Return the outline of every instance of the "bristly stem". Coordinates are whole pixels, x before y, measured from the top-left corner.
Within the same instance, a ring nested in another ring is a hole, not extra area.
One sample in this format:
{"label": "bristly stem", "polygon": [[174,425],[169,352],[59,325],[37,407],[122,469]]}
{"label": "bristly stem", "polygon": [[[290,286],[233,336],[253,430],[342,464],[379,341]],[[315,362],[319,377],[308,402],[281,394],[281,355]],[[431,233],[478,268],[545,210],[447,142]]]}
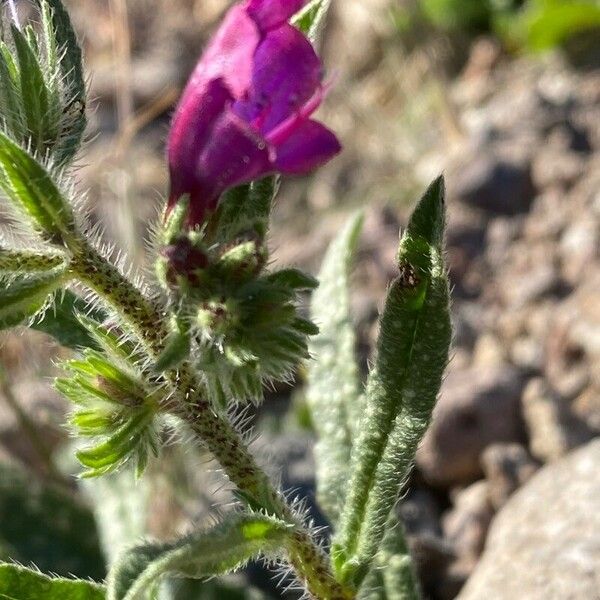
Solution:
{"label": "bristly stem", "polygon": [[[214,411],[209,403],[203,396],[203,385],[190,367],[185,365],[177,371],[170,371],[166,377],[176,392],[179,402],[174,412],[187,422],[220,464],[229,478],[238,488],[240,497],[253,509],[263,510],[295,525],[295,531],[291,534],[288,548],[289,560],[300,580],[304,581],[309,592],[316,598],[323,600],[349,600],[354,597],[352,592],[338,583],[333,576],[327,556],[313,540],[310,534],[302,525],[279,491],[273,486],[265,472],[260,468],[239,434],[228,420]],[[122,317],[152,359],[156,359],[162,352],[168,333],[165,323],[165,314],[162,307],[152,302],[113,265],[85,241],[81,241],[74,253],[71,268],[75,277],[93,291]]]}

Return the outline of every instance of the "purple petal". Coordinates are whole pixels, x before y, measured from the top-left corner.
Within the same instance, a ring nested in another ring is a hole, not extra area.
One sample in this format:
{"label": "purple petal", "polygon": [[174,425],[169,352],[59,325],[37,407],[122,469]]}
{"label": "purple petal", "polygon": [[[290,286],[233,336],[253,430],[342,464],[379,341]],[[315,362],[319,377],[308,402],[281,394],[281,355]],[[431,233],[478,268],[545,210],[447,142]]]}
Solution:
{"label": "purple petal", "polygon": [[273,29],[287,22],[293,15],[299,11],[306,2],[306,0],[248,0],[246,7],[248,14],[255,20],[259,27],[264,32]]}
{"label": "purple petal", "polygon": [[311,44],[300,32],[290,25],[285,25],[268,33],[258,47],[254,56],[254,67],[250,91],[246,99],[236,103],[234,111],[265,134],[296,112],[314,95],[321,82],[321,63]]}
{"label": "purple petal", "polygon": [[221,79],[209,81],[200,85],[188,86],[184,95],[178,106],[174,116],[169,134],[167,148],[171,182],[171,192],[169,202],[169,208],[184,194],[191,192],[196,183],[196,176],[197,160],[211,137],[215,122],[232,99],[229,91]]}
{"label": "purple petal", "polygon": [[214,125],[210,138],[203,147],[201,154],[197,157],[195,177],[195,185],[190,202],[190,210],[189,221],[191,225],[202,222],[207,211],[214,210],[222,193],[229,188],[256,179],[273,171],[270,157],[273,151],[264,140],[242,120],[229,110],[225,110],[218,118]]}
{"label": "purple petal", "polygon": [[276,148],[277,155],[274,165],[276,170],[286,174],[305,174],[328,161],[341,151],[341,146],[335,135],[323,125],[313,120],[306,120],[299,125],[284,142]]}
{"label": "purple petal", "polygon": [[241,98],[250,86],[251,82],[254,62],[254,54],[261,36],[256,23],[241,5],[236,5],[227,14],[224,21],[209,44],[193,74],[187,87],[197,85],[200,80],[222,78],[230,89],[234,97]]}

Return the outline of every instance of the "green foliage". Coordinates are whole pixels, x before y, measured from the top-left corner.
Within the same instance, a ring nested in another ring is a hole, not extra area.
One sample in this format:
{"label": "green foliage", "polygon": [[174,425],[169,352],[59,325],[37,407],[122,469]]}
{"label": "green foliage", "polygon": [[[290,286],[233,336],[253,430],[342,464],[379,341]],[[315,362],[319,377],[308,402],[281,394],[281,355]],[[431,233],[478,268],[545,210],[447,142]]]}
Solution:
{"label": "green foliage", "polygon": [[87,581],[49,577],[38,572],[18,565],[8,564],[0,564],[0,597],[9,600],[64,600],[105,600],[104,589],[100,586]]}
{"label": "green foliage", "polygon": [[250,587],[246,584],[242,585],[238,585],[220,580],[201,581],[189,579],[173,579],[163,584],[160,596],[160,600],[267,600],[267,597],[259,591]]}
{"label": "green foliage", "polygon": [[41,24],[39,33],[29,24],[22,31],[14,25],[10,28],[14,51],[3,41],[0,47],[0,107],[5,132],[18,143],[29,148],[43,158],[52,156],[56,164],[63,165],[69,162],[78,150],[85,127],[85,89],[80,51],[67,13],[59,0],[39,0]]}
{"label": "green foliage", "polygon": [[28,220],[33,229],[50,242],[65,243],[75,239],[75,221],[71,208],[51,176],[42,165],[27,152],[0,131],[0,188],[14,207]]}
{"label": "green foliage", "polygon": [[505,16],[497,21],[497,29],[510,46],[523,48],[536,52],[550,49],[561,45],[575,35],[586,31],[595,32],[600,36],[600,4],[595,0],[530,0],[521,12]]}
{"label": "green foliage", "polygon": [[447,360],[451,334],[448,303],[448,283],[442,256],[442,246],[444,226],[444,186],[441,178],[433,183],[418,205],[402,238],[398,255],[399,277],[392,283],[381,319],[376,362],[369,375],[364,416],[352,456],[351,473],[346,500],[333,546],[334,565],[340,579],[356,586],[363,580],[384,536],[388,516],[409,473],[417,447],[429,423]]}
{"label": "green foliage", "polygon": [[66,263],[66,257],[59,253],[33,252],[0,248],[0,273],[5,274],[16,274],[31,273],[41,271],[49,271]]}
{"label": "green foliage", "polygon": [[152,389],[130,363],[128,350],[120,345],[115,335],[110,332],[102,332],[101,327],[87,319],[80,317],[94,338],[106,350],[110,350],[110,354],[104,354],[92,349],[85,350],[82,359],[72,360],[62,364],[68,376],[56,380],[55,387],[77,407],[70,418],[70,423],[81,436],[96,440],[93,446],[77,452],[77,458],[87,468],[82,477],[95,477],[116,470],[130,460],[135,460],[137,474],[141,475],[151,454],[157,456],[159,448],[158,435],[155,418],[163,392],[160,387]]}
{"label": "green foliage", "polygon": [[280,521],[262,515],[236,515],[211,530],[195,533],[174,542],[166,544],[147,543],[136,546],[125,552],[111,570],[107,581],[108,593],[108,600],[140,600],[146,592],[158,584],[160,579],[168,575],[201,579],[230,572],[244,565],[247,561],[260,555],[272,555],[281,551],[289,532],[289,527]]}
{"label": "green foliage", "polygon": [[353,436],[357,432],[360,415],[360,386],[355,354],[356,341],[350,312],[349,279],[352,259],[362,225],[362,215],[356,215],[333,241],[325,257],[319,274],[320,286],[314,293],[312,300],[311,319],[319,325],[320,333],[311,340],[309,348],[312,359],[308,365],[308,380],[307,399],[315,428],[319,438],[315,448],[317,475],[317,498],[331,522],[335,524],[344,501],[349,474],[349,465]]}
{"label": "green foliage", "polygon": [[26,273],[15,275],[0,275],[0,330],[5,329],[19,325],[29,320],[45,306],[53,292],[63,284],[67,273],[67,265],[62,265],[51,270],[34,273]]}
{"label": "green foliage", "polygon": [[80,350],[84,348],[101,349],[100,345],[92,336],[89,329],[85,327],[76,315],[84,313],[88,314],[88,318],[101,323],[105,319],[105,315],[99,310],[90,310],[86,302],[68,289],[57,293],[55,298],[50,308],[44,312],[42,317],[36,320],[31,324],[31,328],[50,335],[63,346],[75,350]]}
{"label": "green foliage", "polygon": [[[94,518],[89,508],[80,503],[70,494],[56,487],[37,480],[20,469],[0,463],[0,547],[5,547],[4,558],[27,564],[32,563],[44,571],[66,576],[89,577],[100,581],[105,575],[104,561],[99,546]],[[4,581],[0,574],[0,591]]]}
{"label": "green foliage", "polygon": [[326,17],[333,0],[312,0],[306,4],[306,6],[292,19],[292,23],[301,31],[307,35],[312,42],[316,42],[321,30],[324,25]]}

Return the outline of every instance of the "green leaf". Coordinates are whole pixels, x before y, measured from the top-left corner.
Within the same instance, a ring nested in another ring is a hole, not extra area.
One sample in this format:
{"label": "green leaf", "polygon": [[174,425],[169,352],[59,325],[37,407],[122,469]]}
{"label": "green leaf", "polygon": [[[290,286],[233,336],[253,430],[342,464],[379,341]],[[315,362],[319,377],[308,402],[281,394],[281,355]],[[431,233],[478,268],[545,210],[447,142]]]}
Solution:
{"label": "green leaf", "polygon": [[416,449],[429,424],[448,357],[451,334],[448,282],[442,255],[444,223],[444,185],[441,177],[432,184],[416,208],[400,243],[398,278],[392,283],[381,320],[376,362],[368,378],[364,415],[353,452],[347,496],[332,550],[336,572],[341,580],[358,586],[365,576],[384,536],[386,521],[412,466]]}
{"label": "green leaf", "polygon": [[332,2],[332,0],[312,0],[298,13],[292,18],[292,23],[310,39],[313,43],[316,42],[321,30],[324,25],[325,19]]}
{"label": "green leaf", "polygon": [[319,281],[310,275],[298,269],[292,268],[287,268],[272,273],[266,276],[266,280],[275,285],[288,289],[301,291],[302,290],[315,290],[319,285]]}
{"label": "green leaf", "polygon": [[160,596],[160,600],[268,600],[267,596],[256,589],[250,588],[247,584],[239,585],[219,580],[201,581],[189,579],[172,579],[164,583]]}
{"label": "green leaf", "polygon": [[39,50],[31,45],[35,35],[26,36],[13,24],[11,30],[17,54],[20,79],[20,101],[23,105],[27,134],[21,139],[30,139],[34,150],[38,152],[43,156],[46,150],[56,137],[56,133],[50,130],[51,124],[48,118],[49,113],[48,92],[42,69],[37,54]]}
{"label": "green leaf", "polygon": [[10,250],[0,247],[0,273],[5,274],[12,274],[16,275],[26,273],[30,273],[38,271],[48,271],[66,263],[66,256],[62,254],[52,254],[40,252],[33,252],[14,250]]}
{"label": "green leaf", "polygon": [[52,242],[62,242],[75,239],[75,223],[72,210],[68,203],[45,168],[24,150],[0,131],[0,188],[5,194],[9,201],[24,215],[29,218],[34,229]]}
{"label": "green leaf", "polygon": [[0,40],[0,118],[4,121],[4,125],[8,131],[14,136],[19,134],[23,127],[24,120],[21,103],[19,97],[19,89],[20,85],[19,76],[14,57],[6,44]]}
{"label": "green leaf", "polygon": [[0,598],[5,600],[105,600],[105,591],[101,586],[87,581],[64,579],[50,577],[18,565],[8,564],[0,564]]}
{"label": "green leaf", "polygon": [[56,268],[51,271],[32,274],[25,274],[14,277],[6,276],[0,276],[0,330],[20,325],[40,311],[50,296],[64,281],[67,266]]}
{"label": "green leaf", "polygon": [[86,89],[81,48],[79,44],[68,13],[61,0],[36,0],[40,6],[49,6],[53,30],[53,37],[49,30],[49,24],[45,22],[46,39],[50,38],[47,44],[57,48],[61,57],[58,63],[59,77],[65,89],[64,107],[63,112],[67,122],[63,127],[60,138],[53,151],[56,160],[60,165],[69,162],[77,152],[81,144],[87,122],[85,111],[86,105]]}
{"label": "green leaf", "polygon": [[[9,546],[6,557],[18,562],[37,565],[42,570],[65,576],[90,577],[96,580],[103,579],[105,572],[104,561],[99,546],[94,518],[89,508],[77,500],[73,495],[47,483],[43,483],[21,469],[0,463],[0,546]],[[4,581],[0,575],[0,586]]]}
{"label": "green leaf", "polygon": [[311,339],[308,350],[314,359],[308,363],[308,379],[307,400],[318,436],[315,452],[317,476],[317,496],[319,503],[333,524],[337,521],[344,499],[348,481],[348,471],[353,437],[358,428],[360,387],[355,352],[356,341],[350,311],[349,278],[353,256],[362,225],[362,214],[356,214],[332,243],[326,255],[319,276],[320,286],[312,296],[311,318],[318,325],[320,333]]}
{"label": "green leaf", "polygon": [[99,322],[105,320],[105,315],[99,310],[89,311],[87,303],[71,291],[67,290],[58,294],[50,309],[46,311],[41,319],[34,322],[30,327],[50,335],[66,348],[77,350],[84,348],[100,349],[100,345],[78,318],[77,315],[84,312],[89,315],[88,321]]}
{"label": "green leaf", "polygon": [[261,515],[240,515],[233,515],[225,522],[211,530],[195,533],[174,542],[165,544],[151,543],[136,546],[125,552],[110,572],[107,580],[108,600],[139,600],[144,597],[144,593],[156,586],[160,579],[168,575],[195,578],[205,578],[230,572],[238,568],[251,559],[263,554],[271,555],[280,551],[289,533],[289,526],[281,521]]}

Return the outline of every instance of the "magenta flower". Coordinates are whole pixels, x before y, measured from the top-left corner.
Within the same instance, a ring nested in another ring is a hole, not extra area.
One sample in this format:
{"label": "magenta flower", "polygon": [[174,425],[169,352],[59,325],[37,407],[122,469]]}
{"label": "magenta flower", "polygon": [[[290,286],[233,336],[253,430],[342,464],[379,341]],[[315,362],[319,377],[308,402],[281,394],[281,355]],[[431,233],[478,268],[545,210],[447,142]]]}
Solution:
{"label": "magenta flower", "polygon": [[202,223],[207,213],[215,209],[222,193],[229,188],[272,173],[303,174],[325,163],[340,151],[340,144],[333,133],[310,117],[320,104],[324,94],[321,63],[308,39],[287,21],[301,8],[306,0],[247,0],[231,9],[200,60],[185,89],[173,119],[168,142],[168,155],[171,183],[169,209],[186,193],[190,196],[189,226]]}

